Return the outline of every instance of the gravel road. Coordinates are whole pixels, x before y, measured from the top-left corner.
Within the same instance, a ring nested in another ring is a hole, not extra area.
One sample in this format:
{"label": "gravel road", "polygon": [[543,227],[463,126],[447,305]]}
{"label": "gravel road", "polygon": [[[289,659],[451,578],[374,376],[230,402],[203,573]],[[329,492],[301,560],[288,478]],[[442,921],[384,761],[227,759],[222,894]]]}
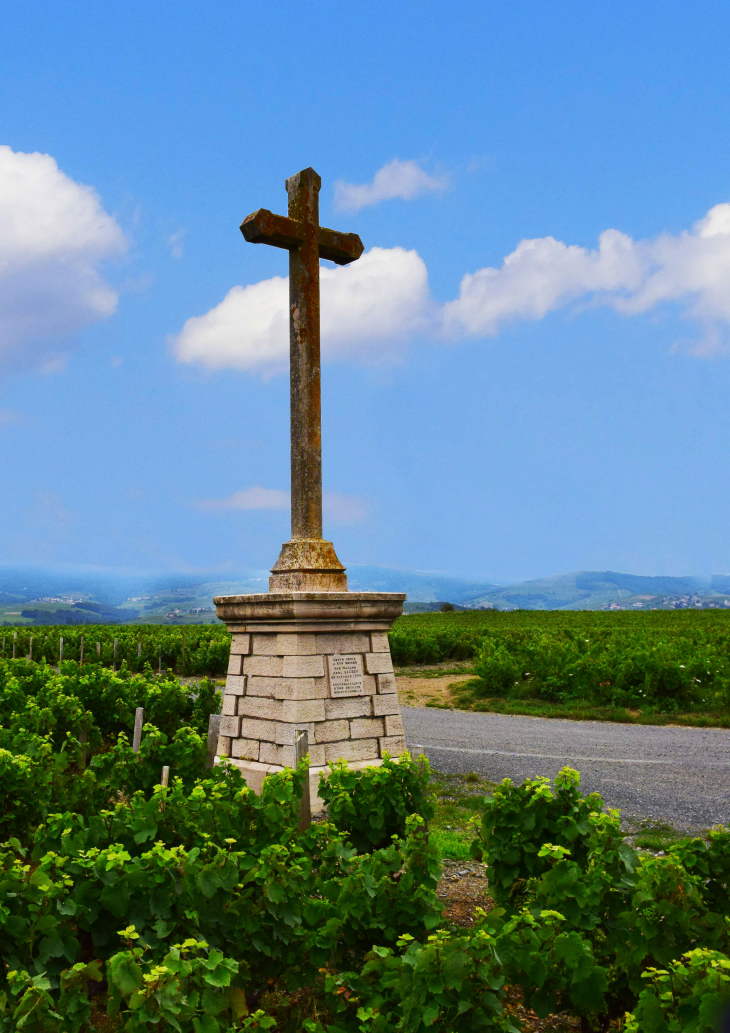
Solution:
{"label": "gravel road", "polygon": [[599,722],[586,722],[408,707],[402,706],[408,748],[413,754],[426,753],[434,769],[448,773],[478,772],[495,781],[508,776],[517,782],[540,775],[552,778],[566,764],[580,771],[583,792],[599,791],[608,807],[618,807],[626,817],[668,820],[684,829],[705,829],[715,824],[730,822],[730,731],[724,729],[629,725]]}

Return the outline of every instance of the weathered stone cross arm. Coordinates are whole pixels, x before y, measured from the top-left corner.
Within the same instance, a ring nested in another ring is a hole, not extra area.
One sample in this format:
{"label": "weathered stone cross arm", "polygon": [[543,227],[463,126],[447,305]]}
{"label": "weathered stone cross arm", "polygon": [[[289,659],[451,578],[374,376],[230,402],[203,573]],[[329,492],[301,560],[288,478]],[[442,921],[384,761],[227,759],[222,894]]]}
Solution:
{"label": "weathered stone cross arm", "polygon": [[[289,217],[277,215],[266,209],[259,209],[244,220],[240,228],[245,239],[252,243],[263,243],[289,250],[300,247],[305,241],[306,237],[305,224]],[[358,259],[364,251],[364,246],[359,236],[353,233],[344,233],[323,227],[318,227],[317,241],[320,258],[332,261],[339,265],[346,265]]]}

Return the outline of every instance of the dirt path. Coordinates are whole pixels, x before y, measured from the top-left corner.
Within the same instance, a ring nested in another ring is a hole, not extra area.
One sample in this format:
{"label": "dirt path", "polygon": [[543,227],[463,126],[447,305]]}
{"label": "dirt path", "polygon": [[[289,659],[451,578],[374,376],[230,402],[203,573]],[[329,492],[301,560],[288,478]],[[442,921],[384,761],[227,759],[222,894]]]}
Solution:
{"label": "dirt path", "polygon": [[449,690],[450,686],[467,680],[471,675],[452,674],[427,677],[423,676],[396,674],[399,699],[401,705],[412,707],[422,707],[431,706],[451,708],[453,706]]}

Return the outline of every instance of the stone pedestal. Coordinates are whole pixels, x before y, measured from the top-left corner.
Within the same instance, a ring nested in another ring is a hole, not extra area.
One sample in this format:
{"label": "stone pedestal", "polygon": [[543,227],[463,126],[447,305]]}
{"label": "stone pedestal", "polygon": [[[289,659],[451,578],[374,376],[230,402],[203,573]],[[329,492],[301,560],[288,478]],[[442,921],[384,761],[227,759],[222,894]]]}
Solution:
{"label": "stone pedestal", "polygon": [[219,597],[214,600],[218,616],[233,635],[222,711],[218,756],[229,758],[241,771],[250,787],[259,792],[265,775],[295,765],[295,731],[308,730],[310,761],[310,795],[313,813],[323,806],[317,794],[319,776],[333,760],[344,759],[355,769],[380,764],[385,753],[399,757],[406,749],[387,632],[402,611],[405,594],[334,591],[281,591],[264,594]]}

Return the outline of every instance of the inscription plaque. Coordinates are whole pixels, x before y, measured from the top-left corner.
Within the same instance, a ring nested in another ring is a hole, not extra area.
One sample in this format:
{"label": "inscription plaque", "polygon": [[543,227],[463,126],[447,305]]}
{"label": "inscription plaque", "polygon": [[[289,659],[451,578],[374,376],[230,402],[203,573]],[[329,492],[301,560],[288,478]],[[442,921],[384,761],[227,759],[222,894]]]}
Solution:
{"label": "inscription plaque", "polygon": [[360,654],[350,655],[335,654],[328,657],[331,693],[332,697],[341,697],[363,695],[364,693],[362,658]]}

